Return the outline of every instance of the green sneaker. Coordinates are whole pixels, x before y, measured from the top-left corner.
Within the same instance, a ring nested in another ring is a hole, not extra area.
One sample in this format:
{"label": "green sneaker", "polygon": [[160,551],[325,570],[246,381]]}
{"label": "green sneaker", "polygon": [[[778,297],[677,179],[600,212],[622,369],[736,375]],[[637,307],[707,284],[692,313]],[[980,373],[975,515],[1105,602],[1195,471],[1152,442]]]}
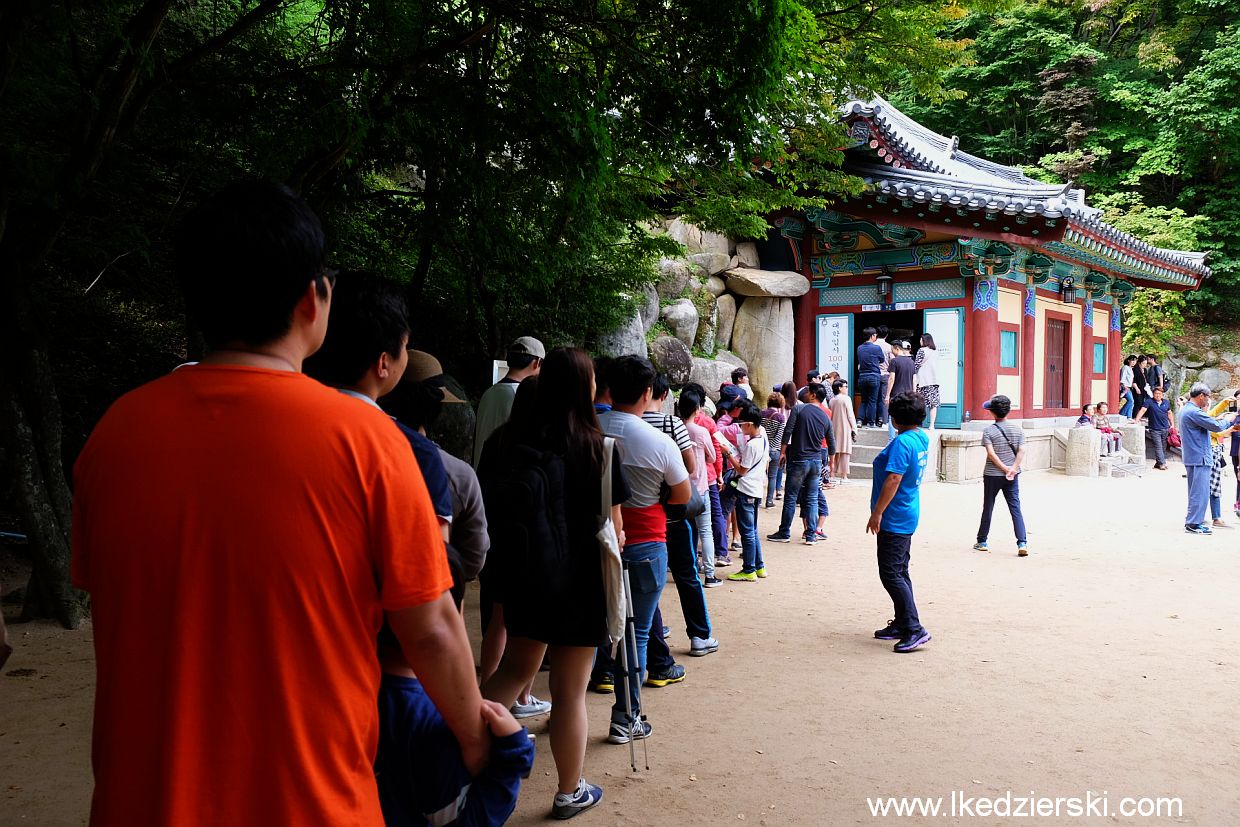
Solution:
{"label": "green sneaker", "polygon": [[767,571],[765,567],[761,567],[756,569],[755,573],[757,578],[767,578]]}
{"label": "green sneaker", "polygon": [[746,581],[751,582],[756,581],[758,576],[756,572],[735,572],[726,577],[730,581]]}

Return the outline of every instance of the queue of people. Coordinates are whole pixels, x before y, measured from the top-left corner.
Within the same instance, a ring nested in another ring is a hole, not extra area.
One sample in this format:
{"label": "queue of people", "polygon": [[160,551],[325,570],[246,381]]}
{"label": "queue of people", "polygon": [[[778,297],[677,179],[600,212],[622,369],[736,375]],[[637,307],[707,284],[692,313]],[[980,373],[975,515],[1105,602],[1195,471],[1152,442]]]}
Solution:
{"label": "queue of people", "polygon": [[887,428],[892,439],[897,431],[888,421],[887,411],[892,397],[901,393],[914,392],[921,396],[927,411],[927,427],[933,431],[940,403],[939,382],[937,374],[937,351],[933,336],[928,333],[921,335],[916,353],[909,341],[888,341],[890,331],[884,324],[877,327],[867,327],[862,330],[863,343],[856,349],[857,389],[860,396],[859,428]]}
{"label": "queue of people", "polygon": [[[598,806],[605,791],[587,779],[588,690],[614,694],[605,740],[626,745],[654,734],[639,688],[680,684],[687,673],[670,652],[659,605],[670,572],[684,616],[690,658],[720,651],[705,595],[739,551],[733,584],[769,577],[762,542],[791,543],[794,522],[807,547],[826,539],[827,490],[847,478],[856,428],[889,424],[893,437],[875,459],[867,531],[876,534],[877,570],[895,616],[872,636],[912,653],[932,639],[918,615],[909,569],[929,442],[937,399],[933,338],[923,335],[919,352],[875,329],[859,351],[862,412],[856,417],[846,379],[812,370],[802,389],[787,381],[758,407],[745,370],[736,370],[713,404],[704,387],[689,383],[672,402],[667,379],[636,354],[608,360],[522,336],[507,347],[507,373],[481,397],[472,464],[448,455],[427,435],[455,397],[434,354],[410,349],[409,313],[400,289],[373,274],[328,269],[325,235],[315,214],[285,186],[246,182],[225,189],[189,214],[178,233],[176,258],[188,312],[209,347],[208,355],[124,396],[100,420],[76,464],[72,581],[91,594],[97,663],[92,824],[192,823],[208,811],[218,822],[276,824],[500,824],[511,814],[534,757],[533,739],[519,720],[548,714],[557,785],[550,814],[567,820]],[[1206,508],[1219,526],[1226,436],[1234,469],[1240,470],[1236,397],[1211,407],[1208,387],[1197,384],[1179,416],[1190,497],[1185,530],[1207,535]],[[1018,486],[1024,454],[1022,430],[1004,423],[1011,401],[996,395],[986,406],[996,420],[983,434],[988,460],[977,548],[987,548],[992,503],[1002,492],[1011,512],[1020,556],[1028,554]],[[1153,431],[1170,424],[1163,383],[1137,359],[1130,388]],[[483,640],[477,671],[462,612],[465,585],[479,579]],[[782,500],[778,530],[761,538],[758,510]],[[631,606],[632,636],[616,635],[616,614]],[[549,700],[531,694],[535,675],[548,668]],[[1090,425],[1110,428],[1101,405]]]}

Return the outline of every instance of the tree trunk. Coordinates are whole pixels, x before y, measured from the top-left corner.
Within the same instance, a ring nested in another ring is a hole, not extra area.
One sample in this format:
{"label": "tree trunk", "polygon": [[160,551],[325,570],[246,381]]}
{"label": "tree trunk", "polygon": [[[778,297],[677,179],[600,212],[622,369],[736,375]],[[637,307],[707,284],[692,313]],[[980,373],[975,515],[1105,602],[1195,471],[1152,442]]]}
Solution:
{"label": "tree trunk", "polygon": [[[23,621],[41,617],[54,617],[66,628],[77,629],[85,613],[85,596],[71,586],[69,578],[71,509],[68,504],[68,489],[60,456],[59,440],[44,429],[37,435],[31,424],[32,417],[12,386],[7,381],[0,395],[0,434],[15,477],[18,509],[29,537],[33,568],[22,614]],[[27,356],[38,361],[43,354],[31,353]],[[52,392],[48,384],[42,390]]]}

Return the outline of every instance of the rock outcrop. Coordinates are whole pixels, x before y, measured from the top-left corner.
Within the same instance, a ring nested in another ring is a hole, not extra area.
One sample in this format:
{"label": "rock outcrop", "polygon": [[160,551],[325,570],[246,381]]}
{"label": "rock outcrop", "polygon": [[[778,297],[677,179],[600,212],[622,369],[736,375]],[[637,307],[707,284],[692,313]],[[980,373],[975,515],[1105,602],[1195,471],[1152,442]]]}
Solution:
{"label": "rock outcrop", "polygon": [[672,386],[677,388],[690,381],[694,361],[689,348],[677,338],[667,335],[658,337],[650,344],[649,357],[656,370],[667,375]]}
{"label": "rock outcrop", "polygon": [[727,271],[727,287],[730,292],[743,296],[789,298],[802,296],[810,290],[810,281],[800,274],[792,271],[779,271],[761,270],[741,267]]}
{"label": "rock outcrop", "polygon": [[699,323],[699,315],[696,307],[692,301],[686,298],[682,298],[662,309],[661,318],[672,334],[688,348],[692,347],[696,336]]}
{"label": "rock outcrop", "polygon": [[747,363],[751,385],[756,388],[770,388],[791,378],[793,374],[793,354],[794,320],[791,300],[787,298],[774,298],[756,297],[746,299],[739,309],[732,334],[731,349]]}
{"label": "rock outcrop", "polygon": [[735,297],[730,294],[726,293],[717,298],[716,303],[717,313],[716,346],[723,349],[730,349],[738,306]]}

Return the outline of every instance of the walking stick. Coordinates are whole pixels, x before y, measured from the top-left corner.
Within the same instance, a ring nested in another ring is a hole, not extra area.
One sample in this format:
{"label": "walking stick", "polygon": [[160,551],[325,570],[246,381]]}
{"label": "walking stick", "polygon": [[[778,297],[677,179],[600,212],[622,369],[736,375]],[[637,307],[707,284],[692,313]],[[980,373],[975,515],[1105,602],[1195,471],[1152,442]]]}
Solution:
{"label": "walking stick", "polygon": [[[641,665],[633,662],[637,655],[634,612],[630,584],[628,567],[626,563],[622,574],[626,607],[625,631],[621,643],[621,667],[627,678],[624,697],[626,715],[630,729],[629,737],[630,761],[632,771],[637,773],[636,758],[636,750],[633,733],[638,729],[637,724],[646,719],[642,712],[640,695]],[[643,737],[643,754],[646,770],[649,771],[648,748]],[[629,690],[630,685],[634,687],[638,700],[638,707],[633,709],[632,694]]]}

